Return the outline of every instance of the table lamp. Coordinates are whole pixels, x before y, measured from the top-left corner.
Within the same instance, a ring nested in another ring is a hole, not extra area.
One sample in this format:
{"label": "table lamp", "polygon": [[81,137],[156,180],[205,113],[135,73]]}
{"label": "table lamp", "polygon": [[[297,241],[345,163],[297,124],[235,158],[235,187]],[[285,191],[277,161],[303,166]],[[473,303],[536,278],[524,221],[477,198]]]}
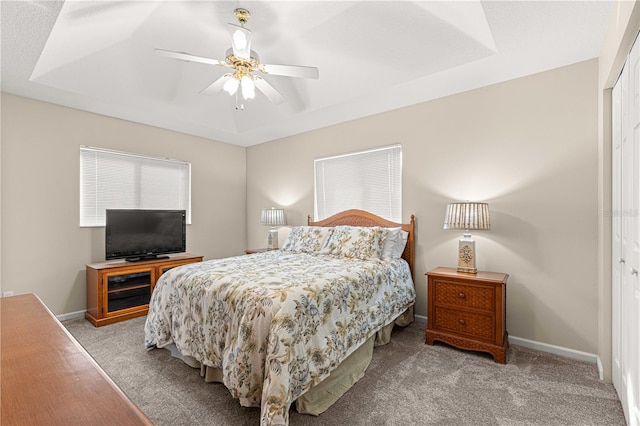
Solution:
{"label": "table lamp", "polygon": [[261,220],[261,225],[266,226],[271,226],[268,234],[268,238],[267,249],[278,249],[278,232],[275,226],[282,226],[287,224],[283,209],[278,209],[273,207],[269,209],[266,208],[262,209]]}
{"label": "table lamp", "polygon": [[448,204],[444,222],[444,229],[465,229],[463,236],[459,241],[458,256],[458,272],[477,274],[475,242],[471,237],[470,230],[490,230],[490,223],[489,208],[487,203],[467,202],[456,202]]}

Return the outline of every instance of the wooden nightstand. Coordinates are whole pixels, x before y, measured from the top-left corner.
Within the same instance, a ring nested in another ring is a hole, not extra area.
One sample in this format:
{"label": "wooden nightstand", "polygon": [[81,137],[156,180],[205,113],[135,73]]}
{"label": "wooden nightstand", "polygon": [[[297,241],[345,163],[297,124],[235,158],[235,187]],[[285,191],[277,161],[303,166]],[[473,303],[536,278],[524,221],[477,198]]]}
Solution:
{"label": "wooden nightstand", "polygon": [[508,346],[508,334],[506,328],[506,285],[509,274],[481,271],[476,274],[460,273],[454,268],[439,267],[427,273],[428,285],[428,319],[425,342],[431,346],[436,339],[462,349],[487,352],[492,354],[495,362],[506,363],[506,353]]}
{"label": "wooden nightstand", "polygon": [[257,249],[247,249],[245,250],[245,254],[249,254],[262,253],[268,251],[275,250],[279,250],[276,248],[277,249],[259,248]]}

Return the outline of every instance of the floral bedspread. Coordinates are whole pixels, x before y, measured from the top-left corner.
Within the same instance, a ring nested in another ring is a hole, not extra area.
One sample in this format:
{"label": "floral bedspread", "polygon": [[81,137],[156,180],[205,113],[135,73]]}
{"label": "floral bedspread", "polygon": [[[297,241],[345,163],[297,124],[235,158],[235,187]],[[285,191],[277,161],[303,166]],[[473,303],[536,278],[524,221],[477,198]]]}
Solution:
{"label": "floral bedspread", "polygon": [[324,255],[272,251],[264,253],[208,261],[187,265],[169,270],[158,281],[152,295],[145,327],[146,348],[161,347],[174,343],[183,355],[191,356],[205,365],[222,369],[224,384],[243,406],[261,406],[261,425],[287,425],[290,404],[311,387],[325,378],[335,367],[381,327],[389,323],[414,303],[415,292],[408,264],[403,260],[357,260]]}

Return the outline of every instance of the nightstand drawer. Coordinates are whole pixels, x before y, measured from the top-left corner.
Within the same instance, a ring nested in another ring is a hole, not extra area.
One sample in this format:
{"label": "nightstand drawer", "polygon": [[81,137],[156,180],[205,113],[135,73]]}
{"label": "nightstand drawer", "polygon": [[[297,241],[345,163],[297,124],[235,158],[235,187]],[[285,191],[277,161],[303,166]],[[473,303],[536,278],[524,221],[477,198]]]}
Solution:
{"label": "nightstand drawer", "polygon": [[495,324],[493,315],[477,313],[453,309],[446,308],[435,306],[435,323],[432,327],[436,330],[445,330],[467,335],[488,340],[495,340]]}
{"label": "nightstand drawer", "polygon": [[440,305],[448,305],[487,311],[494,312],[495,308],[495,291],[494,287],[458,284],[454,282],[441,280],[435,280],[434,283],[435,304]]}

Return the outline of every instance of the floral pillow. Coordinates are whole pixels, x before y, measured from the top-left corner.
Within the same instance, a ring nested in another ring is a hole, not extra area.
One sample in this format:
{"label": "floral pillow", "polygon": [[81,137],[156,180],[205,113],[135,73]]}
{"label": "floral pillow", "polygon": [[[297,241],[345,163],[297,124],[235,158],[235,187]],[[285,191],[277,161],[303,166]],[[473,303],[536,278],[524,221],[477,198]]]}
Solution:
{"label": "floral pillow", "polygon": [[388,232],[387,228],[377,227],[366,227],[336,226],[329,240],[321,253],[335,256],[361,259],[365,260],[380,259],[383,247],[384,240]]}
{"label": "floral pillow", "polygon": [[298,253],[318,253],[322,250],[333,231],[333,228],[327,227],[303,226],[293,227],[281,249],[282,251],[286,251]]}

